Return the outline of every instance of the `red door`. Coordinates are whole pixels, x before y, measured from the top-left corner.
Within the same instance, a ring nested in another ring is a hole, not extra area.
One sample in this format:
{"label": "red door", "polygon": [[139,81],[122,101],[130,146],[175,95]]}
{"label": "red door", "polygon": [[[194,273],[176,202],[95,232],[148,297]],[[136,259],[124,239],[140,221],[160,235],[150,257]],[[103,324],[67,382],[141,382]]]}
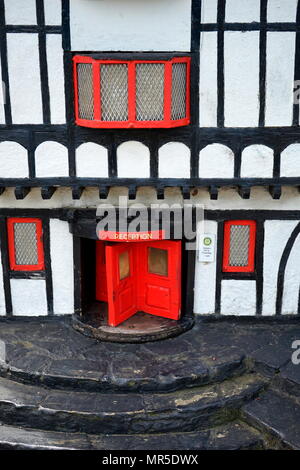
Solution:
{"label": "red door", "polygon": [[158,242],[141,243],[138,247],[138,299],[139,309],[150,314],[171,319],[179,320],[181,311],[181,241],[156,241]]}
{"label": "red door", "polygon": [[96,300],[106,302],[108,301],[107,294],[107,284],[106,273],[105,250],[105,245],[103,241],[97,241],[96,244]]}
{"label": "red door", "polygon": [[119,243],[116,245],[109,245],[105,247],[106,263],[107,289],[108,295],[108,324],[111,326],[116,326],[128,319],[138,311],[137,298],[137,280],[134,256],[134,246],[128,243]]}

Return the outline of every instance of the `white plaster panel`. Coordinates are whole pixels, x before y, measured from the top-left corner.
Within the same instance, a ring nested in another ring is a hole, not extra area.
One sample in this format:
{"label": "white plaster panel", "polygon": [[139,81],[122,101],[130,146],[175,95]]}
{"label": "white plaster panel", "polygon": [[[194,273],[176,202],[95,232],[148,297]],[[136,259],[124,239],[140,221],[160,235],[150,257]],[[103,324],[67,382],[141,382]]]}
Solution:
{"label": "white plaster panel", "polygon": [[52,141],[46,141],[38,146],[35,152],[36,176],[39,177],[65,177],[69,175],[68,164],[68,152],[67,148],[63,145],[59,143]]}
{"label": "white plaster panel", "polygon": [[221,144],[210,144],[200,151],[200,155],[199,168],[199,178],[232,178],[234,175],[234,155],[231,149]]}
{"label": "white plaster panel", "polygon": [[48,79],[50,99],[51,124],[63,124],[66,122],[65,105],[64,76],[63,52],[62,45],[62,39],[61,35],[53,34],[48,34],[46,38],[47,44],[47,55],[48,75]]}
{"label": "white plaster panel", "polygon": [[300,236],[298,235],[289,257],[285,270],[284,285],[282,303],[282,314],[298,314],[298,301],[300,282]]}
{"label": "white plaster panel", "polygon": [[71,50],[92,51],[170,51],[190,51],[191,24],[191,0],[149,0],[145,1],[131,0],[113,0],[92,1],[82,0],[72,0],[70,4]]}
{"label": "white plaster panel", "polygon": [[118,175],[119,177],[138,178],[150,177],[150,152],[147,146],[139,142],[135,141],[129,141],[121,144],[117,149],[117,155]]}
{"label": "white plaster panel", "polygon": [[297,6],[298,0],[268,0],[267,15],[267,22],[296,22],[296,16]]}
{"label": "white plaster panel", "polygon": [[46,284],[45,280],[37,279],[38,280],[26,279],[11,279],[11,290],[12,300],[13,314],[17,316],[36,316],[47,315],[47,309]]}
{"label": "white plaster panel", "polygon": [[5,141],[0,143],[0,178],[26,178],[29,176],[28,163],[28,156],[27,151],[24,147],[19,144],[15,142],[9,141]]}
{"label": "white plaster panel", "polygon": [[267,59],[266,82],[266,103],[265,126],[292,126],[293,106],[294,73],[295,43],[295,33],[291,32],[267,32]]}
{"label": "white plaster panel", "polygon": [[276,311],[277,279],[279,266],[284,249],[293,230],[299,222],[297,221],[270,220],[265,222],[264,260],[263,281],[263,315],[275,315]]}
{"label": "white plaster panel", "polygon": [[256,281],[250,280],[223,280],[221,284],[221,314],[226,315],[251,316],[256,314]]}
{"label": "white plaster panel", "polygon": [[300,144],[292,144],[285,149],[281,154],[281,162],[280,175],[283,177],[300,177]]}
{"label": "white plaster panel", "polygon": [[200,82],[199,86],[200,100],[200,115],[199,117],[200,127],[217,127],[217,108],[218,100],[217,77],[217,32],[202,32],[200,39]]}
{"label": "white plaster panel", "polygon": [[246,147],[242,153],[241,172],[241,177],[272,178],[273,174],[274,158],[274,154],[272,149],[266,146],[262,145],[253,145]]}
{"label": "white plaster panel", "polygon": [[74,284],[73,261],[73,237],[69,230],[69,226],[67,222],[56,219],[50,219],[50,248],[53,288],[54,314],[70,314],[74,313]]}
{"label": "white plaster panel", "polygon": [[260,0],[226,0],[226,8],[225,21],[230,23],[239,22],[247,22],[260,21]]}
{"label": "white plaster panel", "polygon": [[159,152],[159,178],[190,178],[190,149],[185,144],[177,142],[170,142],[160,147]]}
{"label": "white plaster panel", "polygon": [[5,96],[5,85],[2,80],[2,74],[1,59],[1,55],[0,58],[0,124],[5,124],[5,101],[6,97]]}
{"label": "white plaster panel", "polygon": [[6,24],[21,25],[34,25],[37,23],[36,8],[36,0],[5,0],[5,16]]}
{"label": "white plaster panel", "polygon": [[225,99],[224,106],[225,112],[225,127],[257,127],[259,118],[259,32],[240,32],[230,31],[225,33],[224,38],[224,65]]}
{"label": "white plaster panel", "polygon": [[[194,312],[197,314],[211,314],[215,312],[215,300],[216,278],[216,268],[217,252],[216,254],[214,262],[208,263],[199,262],[197,257],[195,269],[194,305]],[[217,222],[205,220],[198,224],[197,237],[201,234],[207,233],[216,235],[216,243],[217,241]]]}
{"label": "white plaster panel", "polygon": [[201,5],[202,10],[201,11],[201,23],[216,23],[217,21],[217,10],[218,0],[202,0]]}
{"label": "white plaster panel", "polygon": [[90,142],[81,145],[77,148],[76,153],[76,172],[77,176],[82,177],[108,177],[108,152],[106,148],[98,144]]}
{"label": "white plaster panel", "polygon": [[1,252],[0,261],[0,316],[2,316],[6,314],[6,306],[4,289],[3,276],[3,269],[1,259],[2,254]]}
{"label": "white plaster panel", "polygon": [[39,124],[43,123],[40,70],[38,40],[38,35],[31,33],[11,33],[7,35],[8,60],[8,64],[12,118],[14,124]]}
{"label": "white plaster panel", "polygon": [[61,25],[62,21],[62,12],[61,8],[62,4],[62,0],[44,0],[45,18],[45,24],[48,25]]}

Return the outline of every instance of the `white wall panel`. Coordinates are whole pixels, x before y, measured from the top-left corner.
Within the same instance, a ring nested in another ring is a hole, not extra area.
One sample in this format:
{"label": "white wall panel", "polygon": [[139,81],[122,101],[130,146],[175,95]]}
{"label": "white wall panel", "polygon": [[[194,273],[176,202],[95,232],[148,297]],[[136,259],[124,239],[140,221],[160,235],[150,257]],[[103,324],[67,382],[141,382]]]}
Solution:
{"label": "white wall panel", "polygon": [[231,149],[221,144],[210,144],[201,150],[199,160],[199,178],[233,178],[234,174],[234,155]]}
{"label": "white wall panel", "polygon": [[37,23],[36,10],[36,0],[5,0],[5,16],[6,24],[23,25],[34,25]]}
{"label": "white wall panel", "polygon": [[104,0],[100,1],[72,0],[70,4],[70,18],[72,50],[107,51],[113,50],[118,51],[190,51],[191,26],[191,0],[154,0],[150,1],[122,0]]}
{"label": "white wall panel", "polygon": [[296,16],[297,6],[298,0],[268,0],[267,17],[267,22],[296,22]]}
{"label": "white wall panel", "polygon": [[69,175],[68,154],[68,149],[63,145],[59,143],[52,141],[46,141],[38,146],[35,152],[36,177],[65,177]]}
{"label": "white wall panel", "polygon": [[224,39],[224,43],[225,103],[225,127],[257,127],[259,118],[259,32],[225,32]]}
{"label": "white wall panel", "polygon": [[17,316],[36,316],[47,315],[47,305],[46,288],[46,284],[45,280],[19,279],[11,279],[11,290],[12,300],[13,314]]}
{"label": "white wall panel", "polygon": [[39,124],[43,123],[41,88],[38,41],[38,35],[31,33],[11,33],[7,35],[8,63],[12,117],[13,124]]}
{"label": "white wall panel", "polygon": [[159,178],[190,178],[190,149],[185,144],[177,142],[170,142],[160,147],[159,152]]}
{"label": "white wall panel", "polygon": [[247,22],[260,21],[260,0],[226,0],[226,11],[225,18],[226,22]]}
{"label": "white wall panel", "polygon": [[78,177],[108,177],[108,152],[106,148],[100,145],[90,142],[81,145],[77,148],[76,153],[76,173]]}
{"label": "white wall panel", "polygon": [[201,5],[202,10],[201,11],[201,23],[216,23],[217,21],[217,10],[218,0],[202,0]]}
{"label": "white wall panel", "polygon": [[50,102],[51,124],[63,124],[66,122],[65,105],[64,75],[63,53],[62,44],[62,39],[61,35],[55,34],[48,34],[46,38],[47,44],[47,54],[48,76],[50,98]]}
{"label": "white wall panel", "polygon": [[2,74],[1,59],[1,55],[0,58],[0,124],[5,124],[5,102],[6,98],[5,93],[5,85],[2,80]]}
{"label": "white wall panel", "polygon": [[264,260],[263,281],[263,315],[275,315],[276,311],[277,279],[279,266],[284,249],[293,230],[299,222],[297,221],[270,220],[265,222]]}
{"label": "white wall panel", "polygon": [[121,144],[117,149],[117,154],[118,176],[128,178],[146,178],[150,176],[150,152],[147,146],[139,142],[135,141],[129,141]]}
{"label": "white wall panel", "polygon": [[24,147],[17,143],[12,141],[5,141],[0,143],[0,177],[5,178],[26,178],[29,176],[28,161],[28,155],[27,151]]}
{"label": "white wall panel", "polygon": [[289,257],[285,270],[284,285],[282,303],[282,314],[298,314],[298,300],[300,284],[300,236],[298,235]]}
{"label": "white wall panel", "polygon": [[202,32],[200,39],[200,107],[200,115],[199,119],[200,123],[200,127],[217,127],[217,108],[218,98],[217,75],[217,32]]}
{"label": "white wall panel", "polygon": [[281,156],[281,160],[280,177],[300,177],[300,144],[292,144],[282,151]]}
{"label": "white wall panel", "polygon": [[267,32],[267,60],[266,83],[266,107],[265,126],[292,126],[293,106],[294,70],[295,42],[295,33],[291,32]]}
{"label": "white wall panel", "polygon": [[[194,312],[197,314],[210,314],[215,312],[215,300],[216,278],[216,267],[217,253],[214,262],[208,263],[203,263],[196,260],[195,273],[194,302]],[[216,241],[217,239],[217,222],[205,220],[205,221],[199,223],[198,226],[197,235],[207,233],[216,235]]]}
{"label": "white wall panel", "polygon": [[69,226],[67,222],[56,219],[50,219],[50,248],[53,288],[54,314],[70,314],[74,313],[74,283],[73,260],[73,237],[69,230]]}
{"label": "white wall panel", "polygon": [[45,18],[45,24],[48,25],[61,25],[62,21],[62,9],[61,11],[62,0],[44,0]]}
{"label": "white wall panel", "polygon": [[256,314],[256,281],[248,280],[223,280],[221,284],[221,314],[226,315],[251,316]]}
{"label": "white wall panel", "polygon": [[241,170],[241,177],[273,178],[274,155],[273,150],[267,146],[261,145],[252,145],[245,148],[242,153]]}

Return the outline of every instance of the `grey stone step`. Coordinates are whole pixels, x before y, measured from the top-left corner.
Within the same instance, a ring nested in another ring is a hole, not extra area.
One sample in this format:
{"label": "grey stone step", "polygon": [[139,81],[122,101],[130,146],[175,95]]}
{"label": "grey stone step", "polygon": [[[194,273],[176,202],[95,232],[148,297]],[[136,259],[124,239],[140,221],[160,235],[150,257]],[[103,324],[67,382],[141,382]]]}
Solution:
{"label": "grey stone step", "polygon": [[242,415],[246,422],[273,438],[285,447],[296,450],[300,450],[300,405],[294,399],[275,390],[269,390],[256,399],[243,406],[242,411]]}
{"label": "grey stone step", "polygon": [[171,432],[182,431],[193,431],[219,425],[231,421],[237,417],[239,408],[245,403],[258,395],[265,385],[265,380],[254,373],[237,378],[228,380],[220,384],[216,384],[169,393],[127,394],[105,394],[88,392],[53,390],[36,386],[27,385],[0,378],[0,421],[9,425],[18,425],[32,428],[75,432],[115,434]]}
{"label": "grey stone step", "polygon": [[254,430],[240,423],[236,422],[225,426],[219,427],[212,430],[205,430],[197,432],[157,434],[145,435],[147,434],[131,435],[120,435],[100,436],[72,433],[54,432],[30,429],[26,429],[12,426],[0,425],[0,450],[8,449],[15,450],[106,450],[236,450],[263,449],[264,445],[262,437]]}

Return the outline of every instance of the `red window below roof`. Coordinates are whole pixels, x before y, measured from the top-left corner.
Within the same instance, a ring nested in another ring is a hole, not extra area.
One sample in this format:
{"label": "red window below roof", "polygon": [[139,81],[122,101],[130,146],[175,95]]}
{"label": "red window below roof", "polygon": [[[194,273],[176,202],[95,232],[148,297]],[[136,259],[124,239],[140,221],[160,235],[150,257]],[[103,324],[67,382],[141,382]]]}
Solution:
{"label": "red window below roof", "polygon": [[99,60],[83,56],[74,56],[75,112],[77,125],[95,128],[168,128],[188,125],[190,121],[190,57],[173,58],[169,60],[137,60],[133,61]]}
{"label": "red window below roof", "polygon": [[10,269],[16,271],[39,271],[44,270],[44,253],[42,235],[43,237],[42,226],[42,222],[40,219],[32,218],[9,218],[7,221],[9,257],[10,265]]}
{"label": "red window below roof", "polygon": [[229,221],[226,221],[224,225],[224,239],[223,262],[223,272],[254,272],[255,268],[255,253],[256,231],[256,222],[247,220],[233,220]]}

